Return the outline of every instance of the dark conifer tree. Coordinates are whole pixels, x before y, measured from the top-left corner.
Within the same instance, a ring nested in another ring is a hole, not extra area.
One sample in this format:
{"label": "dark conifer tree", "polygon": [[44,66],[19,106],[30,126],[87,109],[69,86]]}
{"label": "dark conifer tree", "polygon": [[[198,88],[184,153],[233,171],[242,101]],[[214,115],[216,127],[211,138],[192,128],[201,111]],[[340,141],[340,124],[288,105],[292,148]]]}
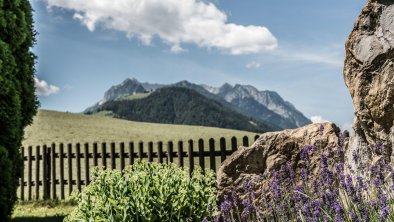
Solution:
{"label": "dark conifer tree", "polygon": [[22,160],[20,156],[20,149],[24,127],[31,123],[32,119],[36,112],[38,105],[37,99],[34,92],[34,71],[35,55],[30,51],[35,41],[35,33],[33,25],[32,10],[31,6],[28,0],[0,0],[0,221],[9,221],[14,204],[17,198],[16,193],[18,182],[22,172]]}

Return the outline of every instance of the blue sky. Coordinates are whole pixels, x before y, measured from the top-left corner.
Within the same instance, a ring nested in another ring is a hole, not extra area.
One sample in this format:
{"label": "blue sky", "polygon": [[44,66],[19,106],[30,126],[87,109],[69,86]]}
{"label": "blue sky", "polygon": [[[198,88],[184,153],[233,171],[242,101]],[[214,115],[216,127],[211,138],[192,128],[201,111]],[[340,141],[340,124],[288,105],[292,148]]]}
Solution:
{"label": "blue sky", "polygon": [[111,86],[119,83],[129,76],[144,82],[159,83],[172,83],[183,80],[217,86],[227,82],[231,84],[250,84],[261,90],[273,90],[292,103],[308,117],[317,116],[347,127],[353,120],[353,107],[349,93],[343,81],[344,44],[361,9],[367,0],[342,0],[320,1],[305,0],[293,1],[261,0],[217,0],[213,1],[183,0],[32,0],[36,29],[39,33],[34,51],[38,55],[37,68],[37,87],[41,108],[64,111],[79,112],[101,99],[105,91]]}

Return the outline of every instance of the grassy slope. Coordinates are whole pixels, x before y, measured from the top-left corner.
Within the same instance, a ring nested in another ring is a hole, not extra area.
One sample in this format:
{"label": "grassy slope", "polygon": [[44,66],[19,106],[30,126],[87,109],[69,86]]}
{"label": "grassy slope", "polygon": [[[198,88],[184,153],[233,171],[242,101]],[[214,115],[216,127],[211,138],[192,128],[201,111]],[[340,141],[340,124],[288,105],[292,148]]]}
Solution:
{"label": "grassy slope", "polygon": [[99,116],[67,113],[61,112],[43,110],[39,110],[32,125],[27,127],[25,131],[25,138],[23,142],[23,146],[46,144],[62,142],[65,143],[103,142],[140,141],[154,141],[185,140],[192,139],[196,140],[200,138],[206,139],[224,137],[229,138],[233,136],[240,138],[246,135],[252,137],[256,134],[249,132],[209,127],[178,125],[160,124],[129,121]]}
{"label": "grassy slope", "polygon": [[[211,138],[219,139],[221,137],[229,138],[236,135],[239,145],[241,142],[241,138],[246,135],[252,143],[255,133],[249,132],[209,127],[176,125],[136,122],[117,119],[109,117],[68,113],[44,110],[39,110],[32,125],[26,128],[25,135],[24,146],[33,145],[49,144],[53,142],[58,143],[58,142],[69,143],[100,142],[105,141],[109,142],[132,141],[167,141],[171,140],[176,141],[181,139],[185,141],[189,139],[196,140],[200,138],[206,139]],[[44,221],[53,222],[62,221],[63,217],[69,213],[74,207],[70,205],[61,203],[60,204],[27,202],[18,204],[13,215],[13,222],[26,221],[32,222],[39,221]],[[217,168],[220,164],[220,156],[217,159]],[[209,159],[206,159],[206,165],[209,166]],[[189,162],[186,158],[185,165]],[[81,174],[84,175],[84,169]]]}

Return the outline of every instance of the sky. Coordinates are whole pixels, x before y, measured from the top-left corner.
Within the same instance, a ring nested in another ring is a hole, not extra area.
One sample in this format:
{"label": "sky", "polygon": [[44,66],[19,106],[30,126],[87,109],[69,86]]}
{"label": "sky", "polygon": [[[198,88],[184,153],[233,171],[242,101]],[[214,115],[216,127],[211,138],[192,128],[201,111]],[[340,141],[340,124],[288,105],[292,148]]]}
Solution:
{"label": "sky", "polygon": [[277,92],[286,100],[290,102],[307,117],[317,121],[329,120],[344,128],[349,129],[354,117],[354,112],[350,95],[343,81],[344,44],[353,27],[354,22],[367,0],[341,0],[319,1],[309,0],[287,1],[265,0],[78,0],[31,0],[34,11],[35,28],[38,33],[33,51],[38,57],[36,67],[36,87],[42,109],[79,112],[103,98],[104,92],[112,86],[120,83],[127,78],[135,78],[141,82],[160,83],[166,84],[186,80],[194,83],[220,86],[225,83],[236,84],[249,84],[260,90],[272,90]]}

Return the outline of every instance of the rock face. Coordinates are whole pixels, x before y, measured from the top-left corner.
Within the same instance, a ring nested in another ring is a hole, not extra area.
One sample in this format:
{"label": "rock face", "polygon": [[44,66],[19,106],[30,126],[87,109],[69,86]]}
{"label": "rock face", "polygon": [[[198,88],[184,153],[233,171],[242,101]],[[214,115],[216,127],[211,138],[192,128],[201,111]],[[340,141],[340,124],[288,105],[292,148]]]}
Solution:
{"label": "rock face", "polygon": [[[303,148],[309,145],[314,145],[319,150],[328,155],[328,146],[335,149],[338,145],[339,128],[331,123],[324,123],[324,129],[321,134],[320,128],[320,124],[313,124],[297,129],[262,134],[258,140],[250,147],[241,147],[226,160],[224,162],[219,170],[217,175],[218,181],[218,194],[220,198],[225,194],[229,194],[234,190],[238,190],[242,189],[243,183],[247,178],[253,180],[258,178],[259,174],[263,174],[268,171],[279,170],[281,165],[289,161],[297,174],[297,167],[301,164],[300,158],[300,154]],[[311,160],[312,172],[317,172],[320,165],[320,155],[312,155]]]}
{"label": "rock face", "polygon": [[[345,82],[351,94],[356,116],[353,126],[355,133],[350,143],[348,153],[349,158],[354,151],[364,154],[375,144],[379,143],[384,144],[385,149],[380,153],[369,158],[379,158],[383,157],[389,162],[392,151],[393,138],[394,108],[394,0],[370,0],[361,12],[349,37],[346,44],[346,58],[344,68],[344,76]],[[349,162],[353,162],[350,157]]]}

